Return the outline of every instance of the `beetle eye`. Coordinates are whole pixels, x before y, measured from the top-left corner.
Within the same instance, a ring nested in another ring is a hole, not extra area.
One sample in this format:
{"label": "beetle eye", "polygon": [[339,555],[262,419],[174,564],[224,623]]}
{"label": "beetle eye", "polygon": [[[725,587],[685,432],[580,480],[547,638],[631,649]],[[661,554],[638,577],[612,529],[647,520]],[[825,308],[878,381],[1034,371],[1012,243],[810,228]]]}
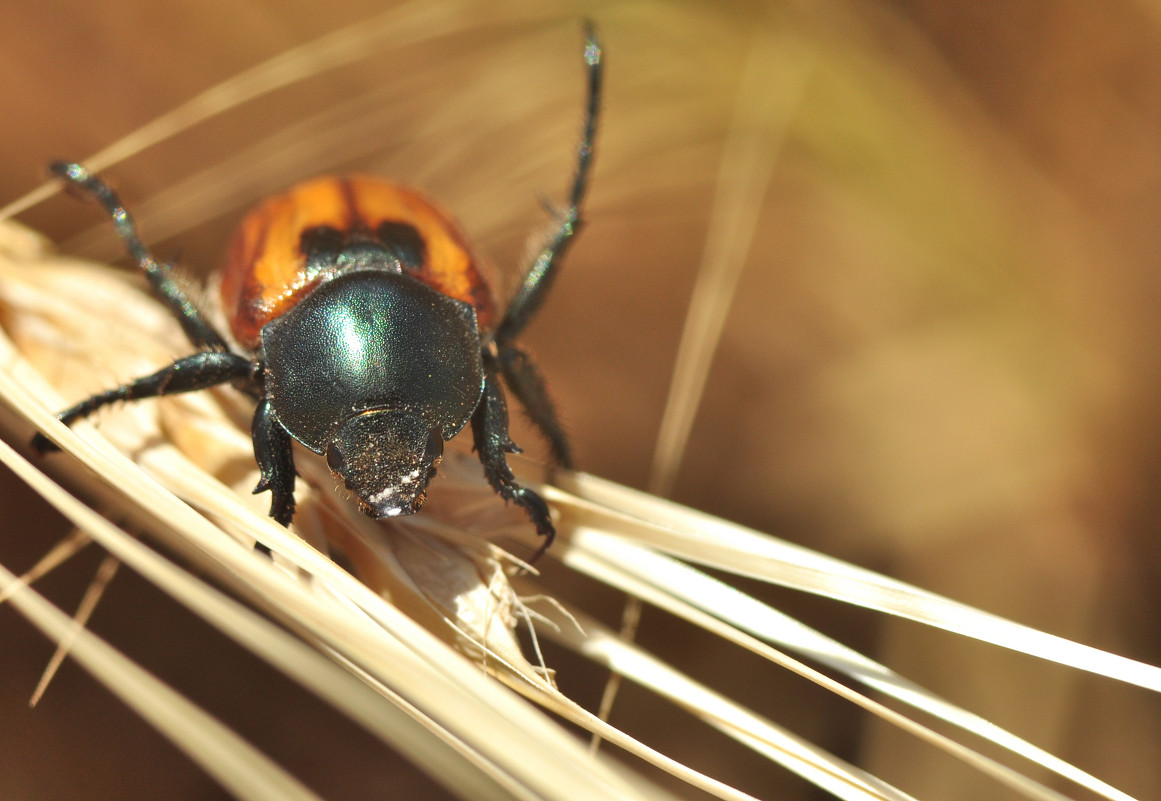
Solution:
{"label": "beetle eye", "polygon": [[426,451],[425,451],[428,462],[432,463],[436,462],[442,458],[444,447],[444,441],[438,429],[432,428],[429,433]]}
{"label": "beetle eye", "polygon": [[421,269],[426,259],[426,244],[422,236],[414,226],[404,223],[392,221],[387,221],[380,224],[376,230],[376,234],[379,239],[399,260],[405,269]]}
{"label": "beetle eye", "polygon": [[347,464],[342,452],[339,448],[331,448],[326,449],[326,459],[328,466],[333,473],[338,474],[344,474],[347,470]]}

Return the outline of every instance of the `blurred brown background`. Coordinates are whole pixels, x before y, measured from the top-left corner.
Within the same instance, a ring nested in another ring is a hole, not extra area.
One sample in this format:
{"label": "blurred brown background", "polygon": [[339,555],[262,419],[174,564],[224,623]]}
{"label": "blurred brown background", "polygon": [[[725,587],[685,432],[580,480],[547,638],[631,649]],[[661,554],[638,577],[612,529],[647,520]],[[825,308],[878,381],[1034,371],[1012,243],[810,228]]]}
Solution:
{"label": "blurred brown background", "polygon": [[[753,245],[673,496],[678,500],[1063,636],[1158,664],[1161,432],[1161,4],[1147,0],[1066,0],[743,3],[325,3],[108,1],[0,3],[0,203],[34,188],[50,158],[83,158],[214,84],[317,36],[384,13],[398,13],[400,36],[368,59],[295,85],[210,121],[107,170],[134,209],[147,239],[194,270],[210,270],[240,210],[254,198],[311,173],[363,169],[420,185],[454,211],[512,285],[529,233],[543,223],[538,197],[560,198],[569,174],[581,100],[578,18],[594,17],[608,45],[608,91],[587,225],[549,303],[526,337],[554,389],[586,471],[644,487],[690,291],[706,238],[717,171],[748,51],[764,40],[799,70],[803,82],[763,201]],[[756,587],[777,604],[1140,798],[1161,794],[1161,701],[1147,694],[841,606]],[[438,797],[439,790],[305,698],[285,699],[292,689],[123,571],[92,627],[266,747],[327,798]],[[11,611],[0,612],[0,797],[22,799],[222,796],[208,779],[70,664],[35,712],[23,705],[52,649]],[[642,642],[789,727],[923,798],[1002,798],[1001,789],[772,669],[703,646],[688,630],[647,611]],[[764,798],[815,798],[814,791],[697,727],[638,733],[663,749]],[[0,562],[25,569],[63,528],[18,486],[5,486]],[[95,212],[59,197],[19,217],[58,240],[72,240],[100,221]],[[71,610],[99,557],[90,553],[46,581],[45,592]],[[627,691],[612,721],[631,727],[660,713],[645,693]],[[592,704],[603,677],[581,666],[562,671],[561,686]],[[618,599],[583,585],[589,601],[615,623]],[[80,240],[80,249],[109,259],[116,245],[100,235]],[[784,75],[769,75],[769,92],[786,91]]]}

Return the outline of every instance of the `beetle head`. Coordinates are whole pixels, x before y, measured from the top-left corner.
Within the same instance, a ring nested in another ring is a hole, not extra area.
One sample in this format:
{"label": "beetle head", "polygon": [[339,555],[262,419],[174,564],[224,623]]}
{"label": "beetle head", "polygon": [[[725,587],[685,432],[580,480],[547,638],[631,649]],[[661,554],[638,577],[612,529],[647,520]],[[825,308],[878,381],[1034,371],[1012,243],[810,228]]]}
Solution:
{"label": "beetle head", "polygon": [[438,429],[430,426],[421,415],[403,409],[383,409],[364,412],[347,419],[334,429],[326,446],[326,458],[332,473],[357,495],[362,511],[375,519],[412,514],[420,510],[426,502],[426,490],[443,452],[443,439]]}

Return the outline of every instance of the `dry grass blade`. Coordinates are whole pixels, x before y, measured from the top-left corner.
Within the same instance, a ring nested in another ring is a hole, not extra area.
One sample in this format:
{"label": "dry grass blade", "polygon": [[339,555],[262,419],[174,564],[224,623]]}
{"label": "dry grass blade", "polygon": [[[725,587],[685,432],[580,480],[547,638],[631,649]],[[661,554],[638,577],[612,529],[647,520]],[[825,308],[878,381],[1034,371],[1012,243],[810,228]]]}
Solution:
{"label": "dry grass blade", "polygon": [[577,520],[605,530],[618,526],[631,530],[634,539],[667,554],[702,565],[880,611],[1161,693],[1161,668],[1113,654],[1015,623],[882,575],[720,519],[678,507],[662,500],[588,476],[578,476],[575,481],[563,482],[572,493],[559,490],[550,492],[553,501],[570,508]]}
{"label": "dry grass blade", "polygon": [[35,706],[44,694],[60,666],[68,654],[77,635],[86,625],[109,583],[115,575],[120,564],[115,557],[106,554],[73,617],[72,626],[67,634],[61,638],[59,644],[34,691],[29,702],[29,706]]}
{"label": "dry grass blade", "polygon": [[[549,635],[606,667],[664,697],[679,708],[744,744],[837,797],[851,801],[904,801],[911,796],[817,747],[686,676],[611,632],[594,619],[572,610],[567,616],[547,614],[554,624]],[[571,550],[567,561],[573,562]]]}
{"label": "dry grass blade", "polygon": [[[0,591],[11,591],[10,602],[49,637],[63,644],[68,639],[73,657],[127,704],[165,734],[233,794],[240,799],[279,799],[311,801],[319,798],[278,766],[198,707],[179,695],[100,639],[82,629],[78,630],[69,619],[0,565]],[[12,454],[8,447],[0,444],[0,451],[9,458]]]}
{"label": "dry grass blade", "polygon": [[70,536],[57,542],[32,568],[23,574],[5,590],[0,592],[0,605],[8,600],[11,593],[22,586],[29,586],[39,579],[70,558],[91,541],[83,532],[77,531]]}
{"label": "dry grass blade", "polygon": [[[214,86],[84,160],[91,171],[100,171],[202,122],[263,95],[335,68],[357,62],[374,53],[383,51],[388,41],[395,47],[449,34],[476,24],[466,5],[458,0],[442,0],[438,2],[413,2],[392,8],[377,17],[337,31],[293,49]],[[60,190],[56,181],[44,184],[0,209],[0,221],[8,219],[46,200]],[[530,8],[523,11],[514,8],[513,20],[538,15]]]}
{"label": "dry grass blade", "polygon": [[[713,632],[716,636],[763,656],[774,664],[793,671],[948,752],[953,753],[1032,797],[1051,797],[1042,784],[1025,782],[1020,775],[913,721],[763,644],[760,640],[778,644],[830,668],[844,676],[992,742],[1106,798],[1128,801],[1131,797],[1065,761],[939,697],[881,665],[727,585],[687,565],[601,531],[574,530],[571,548],[565,559],[572,568]],[[631,572],[621,566],[633,565]]]}
{"label": "dry grass blade", "polygon": [[[152,552],[62,492],[0,442],[0,457],[113,554],[241,643],[254,650],[385,740],[428,769],[464,797],[495,798],[553,797],[532,794],[501,773],[463,742],[458,741],[433,721],[397,698],[387,701],[338,668],[312,648],[303,645]],[[128,681],[123,692],[132,692],[137,683]],[[448,749],[460,755],[457,759],[448,759]]]}
{"label": "dry grass blade", "polygon": [[[670,496],[729,310],[756,231],[764,195],[796,107],[808,81],[815,59],[794,34],[775,36],[766,25],[756,26],[735,102],[735,114],[722,154],[707,239],[678,349],[666,407],[661,420],[648,489],[660,496]],[[779,82],[770,86],[771,75]]]}

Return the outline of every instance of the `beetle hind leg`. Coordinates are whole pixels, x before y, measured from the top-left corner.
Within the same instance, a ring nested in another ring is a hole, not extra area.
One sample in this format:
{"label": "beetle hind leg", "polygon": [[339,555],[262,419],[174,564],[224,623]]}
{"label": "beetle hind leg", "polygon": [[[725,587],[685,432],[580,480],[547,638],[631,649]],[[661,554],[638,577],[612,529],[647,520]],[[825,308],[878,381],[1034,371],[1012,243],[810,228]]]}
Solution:
{"label": "beetle hind leg", "polygon": [[[528,356],[513,343],[545,300],[566,251],[581,224],[580,208],[588,187],[602,91],[603,68],[601,46],[594,27],[589,22],[585,29],[584,61],[587,67],[587,97],[583,130],[577,146],[577,162],[566,208],[557,214],[558,222],[555,232],[533,261],[494,334],[495,358],[508,386],[523,406],[529,417],[548,440],[554,462],[567,468],[572,466],[571,451],[542,376]],[[489,473],[489,480],[505,486],[502,472]],[[505,410],[503,422],[503,437],[507,438],[507,416]],[[477,449],[483,454],[477,433]],[[536,515],[529,511],[535,522]]]}
{"label": "beetle hind leg", "polygon": [[601,97],[603,71],[601,46],[593,26],[586,24],[584,57],[587,68],[587,99],[583,131],[577,147],[577,162],[569,197],[569,205],[558,215],[559,221],[555,233],[533,261],[496,332],[495,340],[502,347],[515,339],[542,304],[549,291],[562,258],[581,223],[580,208],[588,186]]}
{"label": "beetle hind leg", "polygon": [[528,417],[540,430],[549,443],[553,462],[570,470],[573,466],[571,451],[567,437],[558,419],[555,408],[542,375],[527,353],[510,345],[499,350],[498,361],[506,384],[522,405]]}

